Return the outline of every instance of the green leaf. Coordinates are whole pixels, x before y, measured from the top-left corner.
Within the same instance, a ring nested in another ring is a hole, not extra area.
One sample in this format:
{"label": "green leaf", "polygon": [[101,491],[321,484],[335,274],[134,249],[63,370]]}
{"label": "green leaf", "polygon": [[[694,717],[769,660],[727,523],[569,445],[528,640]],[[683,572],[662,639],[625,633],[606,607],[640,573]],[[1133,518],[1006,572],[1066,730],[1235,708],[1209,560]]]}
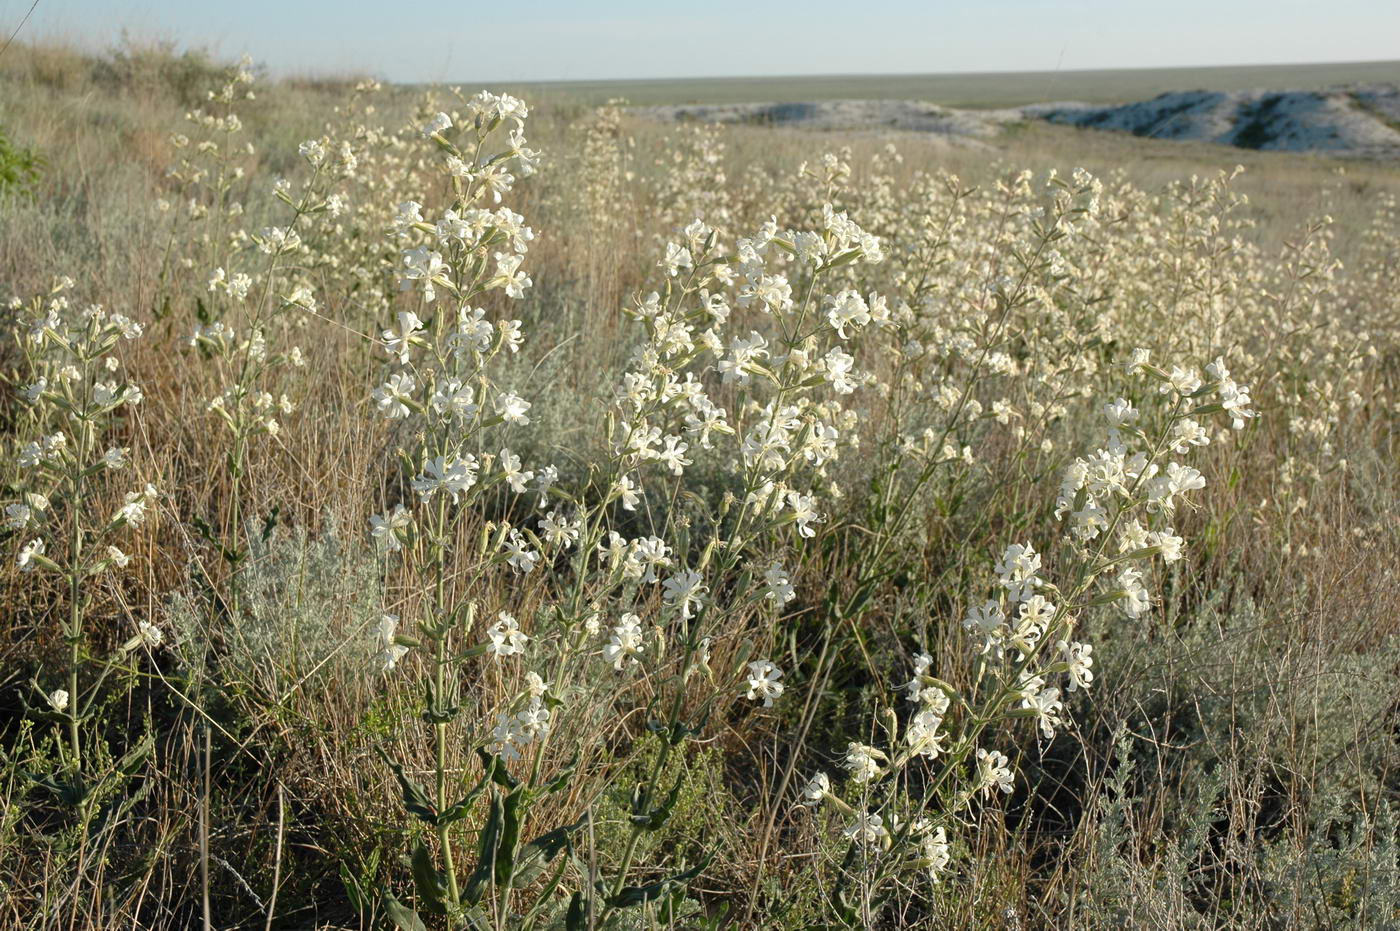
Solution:
{"label": "green leaf", "polygon": [[496,852],[499,846],[502,826],[504,819],[504,802],[499,794],[493,793],[487,821],[479,836],[477,865],[467,882],[462,899],[469,904],[474,904],[482,898],[493,877]]}
{"label": "green leaf", "polygon": [[358,880],[350,870],[346,862],[342,861],[339,865],[338,870],[348,901],[357,914],[363,915],[369,910],[366,896]]}
{"label": "green leaf", "polygon": [[630,817],[630,821],[644,831],[655,831],[662,827],[669,818],[677,802],[684,779],[684,774],[680,774],[662,804],[648,810],[643,808],[642,789],[640,785],[634,792],[632,805],[634,810]]}
{"label": "green leaf", "polygon": [[459,705],[448,703],[441,696],[437,695],[433,679],[426,679],[425,684],[425,709],[422,716],[423,720],[430,725],[449,723],[458,715],[461,709]]}
{"label": "green leaf", "polygon": [[75,808],[83,802],[89,795],[89,788],[79,774],[74,774],[71,780],[61,779],[59,773],[50,774],[44,773],[26,773],[27,777],[36,785],[50,792],[59,798],[64,804]]}
{"label": "green leaf", "polygon": [[571,835],[585,825],[588,819],[587,815],[573,824],[560,827],[546,833],[521,847],[514,859],[513,886],[524,887],[534,881],[548,866],[551,861],[563,850],[571,846]]}
{"label": "green leaf", "polygon": [[502,759],[498,756],[494,756],[478,747],[476,751],[481,760],[491,781],[500,786],[512,790],[519,786],[518,780],[511,776]]}
{"label": "green leaf", "polygon": [[502,884],[510,882],[513,873],[515,857],[518,846],[523,817],[521,810],[522,795],[524,787],[516,789],[505,796],[503,804],[503,817],[499,844],[496,849],[494,873],[496,882]]}
{"label": "green leaf", "polygon": [[437,816],[437,826],[449,825],[463,819],[469,814],[476,800],[487,786],[488,775],[484,774],[481,780],[461,799],[451,805]]}
{"label": "green leaf", "polygon": [[382,903],[387,913],[401,931],[427,931],[426,927],[415,911],[402,904],[391,894],[385,891],[382,897]]}
{"label": "green leaf", "polygon": [[407,810],[429,825],[437,826],[438,813],[425,788],[407,777],[402,766],[389,758],[382,748],[376,747],[376,751],[393,772],[400,785],[404,805]]}
{"label": "green leaf", "polygon": [[580,759],[577,753],[564,767],[554,779],[543,787],[546,794],[553,794],[563,790],[569,786]]}
{"label": "green leaf", "polygon": [[445,914],[448,895],[447,882],[442,872],[438,870],[426,845],[421,840],[415,843],[411,859],[412,872],[418,897],[430,912],[437,914]]}
{"label": "green leaf", "polygon": [[274,505],[269,515],[266,519],[261,534],[261,542],[267,543],[278,523],[280,515],[280,505]]}
{"label": "green leaf", "polygon": [[154,738],[151,733],[147,732],[138,741],[136,745],[123,756],[116,766],[116,770],[122,774],[128,776],[133,776],[145,759],[154,749]]}
{"label": "green leaf", "polygon": [[677,889],[683,890],[686,885],[706,869],[715,857],[711,852],[696,866],[660,881],[642,886],[633,886],[625,887],[617,894],[606,899],[609,905],[621,908],[655,901]]}
{"label": "green leaf", "polygon": [[575,892],[571,898],[565,918],[565,931],[587,931],[587,917],[588,913],[587,900],[584,893],[582,890]]}

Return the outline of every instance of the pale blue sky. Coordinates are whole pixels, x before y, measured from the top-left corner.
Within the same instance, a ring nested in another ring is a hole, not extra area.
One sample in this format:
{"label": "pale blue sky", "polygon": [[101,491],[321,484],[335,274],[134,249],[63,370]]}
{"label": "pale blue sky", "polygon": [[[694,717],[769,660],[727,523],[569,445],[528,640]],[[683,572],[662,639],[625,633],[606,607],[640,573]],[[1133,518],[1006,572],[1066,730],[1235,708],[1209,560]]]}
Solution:
{"label": "pale blue sky", "polygon": [[[111,46],[124,28],[142,38],[167,38],[232,56],[246,52],[278,73],[368,72],[394,81],[507,81],[857,73],[913,73],[1044,70],[1383,60],[1400,59],[1400,0],[952,0],[746,0],[577,2],[532,0],[232,0],[41,0],[22,36],[76,38],[88,45]],[[0,0],[0,25],[8,36],[33,0]]]}

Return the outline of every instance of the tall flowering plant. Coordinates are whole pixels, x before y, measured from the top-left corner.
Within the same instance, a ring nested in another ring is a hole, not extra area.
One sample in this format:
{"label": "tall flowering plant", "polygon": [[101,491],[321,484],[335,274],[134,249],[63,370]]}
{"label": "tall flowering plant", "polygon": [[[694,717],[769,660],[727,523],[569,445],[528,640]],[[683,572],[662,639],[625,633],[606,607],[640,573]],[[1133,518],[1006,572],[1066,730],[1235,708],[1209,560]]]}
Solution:
{"label": "tall flowering plant", "polygon": [[829,905],[850,922],[869,921],[908,870],[923,870],[937,883],[952,861],[952,839],[964,814],[979,801],[1014,791],[1016,765],[1002,752],[987,745],[994,727],[1027,718],[1046,742],[1067,724],[1066,695],[1090,687],[1093,680],[1093,647],[1078,636],[1082,616],[1094,609],[1114,607],[1135,622],[1151,611],[1153,566],[1182,560],[1186,547],[1171,521],[1189,495],[1205,486],[1205,476],[1182,460],[1211,439],[1203,420],[1221,414],[1238,430],[1254,415],[1248,389],[1233,380],[1222,359],[1207,365],[1205,375],[1181,365],[1166,370],[1151,363],[1147,351],[1138,349],[1126,363],[1126,372],[1148,377],[1157,386],[1136,404],[1122,397],[1101,407],[1106,429],[1103,444],[1090,455],[1077,458],[1066,468],[1054,509],[1066,530],[1057,547],[1059,584],[1048,577],[1043,554],[1028,543],[1010,543],[992,568],[997,577],[989,592],[971,596],[963,623],[975,660],[973,681],[961,689],[936,676],[931,656],[917,654],[912,678],[903,686],[910,709],[904,717],[887,708],[878,723],[887,740],[883,747],[851,741],[842,764],[847,773],[844,791],[838,791],[828,773],[818,771],[800,792],[803,804],[831,810],[847,843]]}
{"label": "tall flowering plant", "polygon": [[[127,378],[118,349],[121,343],[141,337],[142,325],[96,304],[80,308],[71,301],[72,279],[58,280],[48,294],[13,309],[23,312],[27,329],[19,337],[31,381],[21,388],[32,438],[22,444],[17,457],[21,497],[4,505],[4,527],[21,541],[15,560],[22,573],[51,573],[60,579],[68,602],[63,631],[68,650],[67,670],[58,683],[34,683],[43,700],[38,707],[66,731],[61,747],[71,775],[65,795],[81,804],[89,795],[83,779],[88,743],[83,732],[104,679],[117,661],[143,644],[153,648],[161,642],[161,630],[142,620],[113,658],[94,658],[87,634],[87,617],[94,585],[128,568],[133,559],[122,540],[148,520],[160,496],[154,483],[133,481],[114,511],[98,510],[114,474],[128,469],[131,449],[108,441],[144,398],[140,388]],[[99,675],[90,675],[92,666],[102,666]]]}

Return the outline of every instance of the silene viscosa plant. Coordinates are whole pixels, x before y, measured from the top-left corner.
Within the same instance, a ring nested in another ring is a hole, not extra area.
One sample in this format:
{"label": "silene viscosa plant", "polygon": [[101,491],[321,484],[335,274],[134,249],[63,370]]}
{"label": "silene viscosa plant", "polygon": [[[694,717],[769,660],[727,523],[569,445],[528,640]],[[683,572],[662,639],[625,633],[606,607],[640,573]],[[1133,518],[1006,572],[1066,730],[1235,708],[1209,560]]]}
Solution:
{"label": "silene viscosa plant", "polygon": [[[64,277],[27,305],[17,297],[11,304],[26,328],[17,334],[30,380],[20,389],[29,439],[21,444],[16,459],[20,497],[4,505],[4,527],[20,543],[15,559],[22,573],[51,574],[60,580],[67,608],[62,630],[67,647],[66,666],[58,675],[44,673],[32,683],[37,697],[32,713],[54,722],[63,732],[57,744],[64,772],[36,778],[86,818],[93,813],[88,803],[104,780],[130,768],[137,760],[130,757],[111,769],[106,753],[95,753],[96,764],[88,764],[99,735],[85,733],[108,674],[124,667],[139,648],[155,649],[162,643],[162,630],[147,621],[138,621],[127,640],[108,656],[94,656],[87,623],[94,590],[129,568],[134,560],[130,538],[148,522],[161,499],[156,484],[130,477],[131,449],[113,442],[144,397],[140,388],[127,378],[120,345],[143,335],[141,323],[92,303],[80,308],[69,298],[75,282]],[[104,507],[114,484],[129,486],[114,509]]]}
{"label": "silene viscosa plant", "polygon": [[[878,239],[828,204],[816,230],[780,229],[774,220],[725,250],[719,232],[698,219],[664,247],[659,263],[664,289],[636,299],[628,311],[646,331],[599,425],[608,455],[565,483],[554,466],[527,467],[510,447],[507,430],[528,425],[530,405],[500,374],[523,340],[519,321],[494,318],[474,303],[491,290],[519,300],[531,283],[521,266],[533,234],[518,215],[494,205],[538,159],[521,136],[526,107],[511,98],[483,94],[466,102],[466,114],[437,113],[422,130],[442,153],[454,199],[434,217],[418,201],[400,204],[394,231],[402,243],[400,286],[416,299],[382,335],[393,368],[372,398],[384,419],[410,428],[414,443],[399,452],[408,494],[372,520],[372,535],[399,561],[405,589],[419,595],[416,624],[387,611],[378,630],[386,672],[418,649],[427,667],[424,714],[436,748],[431,789],[409,779],[407,765],[392,763],[410,810],[436,835],[436,853],[421,839],[412,849],[418,911],[513,928],[560,920],[572,927],[611,927],[630,906],[679,908],[687,886],[713,858],[698,845],[660,882],[628,884],[642,839],[667,823],[681,787],[660,784],[671,754],[701,732],[716,708],[741,699],[769,708],[784,693],[783,670],[771,660],[751,658],[758,644],[734,631],[770,639],[777,612],[795,596],[784,561],[817,533],[830,470],[857,418],[840,403],[866,381],[848,347],[863,330],[894,327],[886,300],[850,286],[852,269],[884,259]],[[606,865],[567,856],[589,816],[520,843],[533,802],[568,788],[575,767],[606,760],[550,760],[549,741],[562,727],[603,727],[610,704],[623,716],[637,675],[651,683],[643,715],[657,745],[642,781],[626,792],[629,814],[623,849]],[[673,506],[686,472],[700,458],[734,477],[703,521],[682,520]],[[470,722],[456,735],[467,663],[487,664],[475,677],[517,683],[493,721]],[[480,804],[487,809],[473,869],[460,877],[454,829]],[[461,737],[477,750],[486,771],[469,791],[449,761]],[[612,702],[570,702],[610,668],[619,688]],[[572,861],[579,885],[560,917],[553,896]],[[632,531],[646,511],[669,514],[651,534]],[[414,912],[386,893],[385,906],[407,928]],[[510,516],[520,509],[543,511],[529,526]],[[754,325],[734,328],[736,311]],[[449,574],[465,563],[471,579]],[[545,888],[526,890],[547,871]],[[502,571],[514,580],[489,584]]]}
{"label": "silene viscosa plant", "polygon": [[1234,381],[1221,358],[1207,365],[1205,375],[1180,365],[1167,370],[1150,363],[1147,350],[1135,350],[1123,368],[1148,382],[1137,403],[1121,397],[1101,406],[1107,435],[1093,454],[1076,458],[1065,470],[1054,512],[1065,532],[1044,554],[1028,543],[1010,543],[992,566],[997,578],[987,592],[969,596],[963,627],[975,658],[972,684],[960,690],[937,676],[928,653],[916,654],[912,678],[903,687],[909,710],[901,716],[891,706],[882,710],[876,727],[886,737],[883,747],[852,741],[841,764],[847,774],[840,790],[827,772],[816,772],[801,791],[802,804],[830,812],[831,825],[847,842],[827,904],[849,924],[869,926],[912,872],[923,870],[936,885],[950,867],[957,831],[972,828],[971,809],[980,802],[1014,791],[1016,763],[992,745],[997,727],[1028,719],[1046,742],[1067,724],[1066,694],[1089,688],[1094,678],[1093,646],[1077,637],[1081,617],[1092,609],[1112,605],[1134,623],[1151,611],[1153,565],[1173,563],[1185,557],[1185,542],[1172,527],[1173,516],[1207,480],[1184,460],[1194,449],[1210,443],[1209,418],[1223,415],[1237,431],[1254,415],[1248,390]]}

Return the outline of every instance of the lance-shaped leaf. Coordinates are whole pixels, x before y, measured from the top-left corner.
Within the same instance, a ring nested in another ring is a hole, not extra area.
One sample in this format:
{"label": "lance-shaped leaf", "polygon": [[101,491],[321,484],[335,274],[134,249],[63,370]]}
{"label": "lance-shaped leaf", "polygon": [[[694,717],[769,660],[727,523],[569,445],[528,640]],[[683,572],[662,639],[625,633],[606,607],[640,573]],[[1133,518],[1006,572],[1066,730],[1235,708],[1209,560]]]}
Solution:
{"label": "lance-shaped leaf", "polygon": [[551,830],[521,847],[514,857],[513,885],[519,887],[527,886],[537,878],[560,852],[570,846],[572,834],[585,825],[589,819],[586,815],[577,822]]}
{"label": "lance-shaped leaf", "polygon": [[662,827],[669,818],[677,802],[684,779],[684,774],[678,776],[663,802],[658,806],[646,809],[641,786],[634,793],[632,804],[633,812],[629,817],[633,824],[645,831],[655,831]]}
{"label": "lance-shaped leaf", "polygon": [[386,891],[382,897],[382,903],[385,911],[401,931],[427,931],[426,927],[416,912],[401,903],[391,894]]}
{"label": "lance-shaped leaf", "polygon": [[427,847],[420,841],[415,843],[411,858],[411,867],[417,894],[423,907],[433,914],[445,914],[448,897],[448,886],[445,875],[437,868]]}
{"label": "lance-shaped leaf", "polygon": [[696,866],[657,882],[641,886],[626,886],[617,894],[607,899],[608,904],[615,907],[627,907],[655,901],[675,891],[683,890],[687,884],[705,870],[713,860],[715,853],[710,853]]}
{"label": "lance-shaped leaf", "polygon": [[438,813],[425,788],[407,777],[402,766],[389,758],[382,748],[376,747],[376,751],[393,772],[401,788],[403,802],[407,810],[429,825],[437,826]]}

